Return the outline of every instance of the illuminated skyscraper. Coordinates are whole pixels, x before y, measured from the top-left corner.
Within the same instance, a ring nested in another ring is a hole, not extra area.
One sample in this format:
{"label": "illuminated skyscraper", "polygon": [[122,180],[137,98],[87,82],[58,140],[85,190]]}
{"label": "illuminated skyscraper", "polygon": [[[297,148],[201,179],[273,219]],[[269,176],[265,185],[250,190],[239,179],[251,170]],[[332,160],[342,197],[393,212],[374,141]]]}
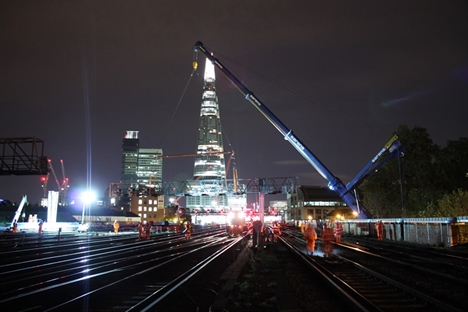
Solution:
{"label": "illuminated skyscraper", "polygon": [[[207,180],[211,179],[222,180],[226,178],[224,154],[206,156],[206,153],[212,152],[224,152],[219,108],[215,85],[215,69],[213,64],[207,58],[206,63],[204,77],[204,83],[199,123],[197,151],[198,156],[195,157],[194,172],[194,179],[201,180]],[[227,200],[226,196],[191,196],[186,198],[186,205],[190,208],[207,207],[214,208],[227,206]]]}
{"label": "illuminated skyscraper", "polygon": [[156,156],[162,156],[162,149],[152,148],[140,148],[139,150],[138,159],[137,182],[141,184],[148,185],[160,184],[162,181],[162,159]]}
{"label": "illuminated skyscraper", "polygon": [[122,151],[121,183],[138,184],[142,184],[144,185],[162,183],[162,159],[155,156],[162,156],[162,149],[152,148],[140,148],[139,131],[128,131],[123,140]]}
{"label": "illuminated skyscraper", "polygon": [[127,131],[122,144],[122,155],[121,178],[121,183],[133,183],[137,182],[138,159],[139,147],[139,140],[138,135],[139,131]]}

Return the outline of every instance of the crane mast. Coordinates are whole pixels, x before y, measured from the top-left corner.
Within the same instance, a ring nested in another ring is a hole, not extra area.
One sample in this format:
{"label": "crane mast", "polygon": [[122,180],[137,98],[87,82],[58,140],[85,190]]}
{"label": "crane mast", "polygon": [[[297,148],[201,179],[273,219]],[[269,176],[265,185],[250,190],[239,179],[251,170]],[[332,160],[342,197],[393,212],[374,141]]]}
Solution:
{"label": "crane mast", "polygon": [[60,192],[61,185],[60,184],[57,177],[54,169],[52,163],[51,159],[48,160],[48,161],[51,172],[52,172],[55,179],[55,181],[58,187],[58,191]]}
{"label": "crane mast", "polygon": [[[48,164],[49,168],[53,175],[58,188],[59,195],[60,199],[59,200],[61,205],[66,205],[67,203],[67,191],[69,186],[68,185],[68,178],[66,178],[63,160],[59,160],[61,161],[61,165],[62,173],[63,177],[62,184],[60,184],[53,166],[52,164],[52,160],[48,158]],[[45,198],[49,197],[48,196],[47,190],[48,192],[47,186],[49,178],[49,172],[46,177],[42,178],[42,185],[44,194],[44,198]]]}
{"label": "crane mast", "polygon": [[[322,162],[293,134],[292,130],[288,128],[238,79],[209,51],[204,47],[202,42],[198,41],[193,48],[194,51],[203,53],[221,72],[244,96],[246,100],[250,101],[269,122],[283,135],[284,139],[288,141],[316,170],[320,175],[328,181],[328,187],[337,193],[351,209],[357,213],[359,219],[366,219],[372,217],[371,213],[362,205],[359,204],[351,190],[357,185],[351,183],[346,186],[338,177],[334,176]],[[399,144],[398,140],[394,140],[387,148],[388,142],[384,149],[386,150],[392,148],[392,151],[398,150]],[[373,164],[382,155],[384,150],[382,150],[373,159],[370,164]],[[364,175],[361,171],[360,176]],[[395,144],[398,145],[395,150]]]}
{"label": "crane mast", "polygon": [[62,174],[63,178],[61,188],[61,203],[63,206],[67,204],[67,199],[68,183],[69,181],[65,174],[65,172],[64,163],[62,159],[59,161],[61,162]]}

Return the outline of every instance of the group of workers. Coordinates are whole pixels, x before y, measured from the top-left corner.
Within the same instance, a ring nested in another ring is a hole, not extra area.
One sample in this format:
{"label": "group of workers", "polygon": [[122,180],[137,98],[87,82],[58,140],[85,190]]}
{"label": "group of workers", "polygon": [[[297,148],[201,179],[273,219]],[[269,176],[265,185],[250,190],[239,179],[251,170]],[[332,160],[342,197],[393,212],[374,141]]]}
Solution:
{"label": "group of workers", "polygon": [[[341,223],[337,223],[339,229],[337,231],[337,225],[334,232],[329,226],[325,224],[321,232],[322,247],[324,255],[324,257],[330,257],[332,253],[332,241],[335,236],[337,243],[341,243],[341,239],[342,227]],[[304,231],[304,238],[306,242],[307,252],[308,255],[313,255],[315,250],[316,242],[318,238],[317,232],[313,226],[308,222]]]}
{"label": "group of workers", "polygon": [[[138,240],[144,239],[148,239],[147,240],[151,238],[151,226],[150,222],[143,222],[145,223],[139,222],[138,227],[138,234],[139,232]],[[184,235],[186,240],[190,240],[191,237],[192,227],[191,223],[187,222],[185,225],[185,228],[183,232]]]}
{"label": "group of workers", "polygon": [[[336,243],[340,244],[342,241],[343,226],[341,222],[335,221],[334,231],[326,224],[324,224],[321,233],[322,246],[324,257],[330,257],[332,254],[332,242],[334,238]],[[278,242],[278,236],[282,234],[280,224],[277,222],[273,222],[268,228],[267,226],[264,234],[263,231],[262,221],[257,220],[252,223],[253,235],[253,247],[257,247],[261,237],[264,237],[264,242],[271,241],[271,236],[274,242]],[[307,255],[313,255],[316,247],[316,241],[318,238],[317,232],[311,223],[306,223],[305,227],[301,227],[306,243]],[[138,240],[145,239],[150,239],[151,233],[151,224],[148,222],[143,223],[139,221],[138,228]],[[375,225],[378,240],[383,240],[383,223],[380,219]],[[192,227],[190,223],[187,223],[183,232],[186,240],[190,240]],[[114,226],[114,233],[117,234],[120,227],[119,222],[115,219]],[[13,220],[12,233],[17,233],[18,229],[16,220]],[[39,224],[38,234],[42,234],[43,221],[41,220]]]}
{"label": "group of workers", "polygon": [[253,241],[252,247],[255,248],[259,247],[259,243],[262,243],[262,248],[265,243],[271,242],[275,243],[278,241],[278,237],[282,234],[281,228],[281,224],[277,221],[272,222],[270,226],[263,227],[262,221],[258,220],[252,221],[252,243]]}
{"label": "group of workers", "polygon": [[138,240],[145,239],[150,239],[151,237],[151,225],[149,222],[145,222],[144,224],[141,222],[139,222],[138,227],[138,234],[139,232]]}
{"label": "group of workers", "polygon": [[[332,253],[332,242],[334,238],[336,243],[341,243],[342,241],[341,239],[343,231],[343,227],[341,222],[337,221],[333,230],[331,227],[324,223],[321,233],[322,248],[324,253],[324,257],[329,257]],[[307,250],[307,254],[313,255],[318,237],[316,229],[312,225],[311,223],[307,223],[302,229],[306,243]]]}
{"label": "group of workers", "polygon": [[[324,253],[324,257],[330,257],[332,253],[332,242],[334,238],[337,244],[343,243],[342,242],[343,226],[341,221],[336,221],[333,231],[327,224],[323,224],[323,228],[321,233],[322,247]],[[304,237],[306,241],[307,251],[308,254],[313,255],[315,248],[315,242],[318,237],[317,233],[314,227],[309,223],[307,223],[304,230],[303,228]],[[383,240],[383,233],[384,227],[383,223],[380,219],[375,225],[378,240]]]}

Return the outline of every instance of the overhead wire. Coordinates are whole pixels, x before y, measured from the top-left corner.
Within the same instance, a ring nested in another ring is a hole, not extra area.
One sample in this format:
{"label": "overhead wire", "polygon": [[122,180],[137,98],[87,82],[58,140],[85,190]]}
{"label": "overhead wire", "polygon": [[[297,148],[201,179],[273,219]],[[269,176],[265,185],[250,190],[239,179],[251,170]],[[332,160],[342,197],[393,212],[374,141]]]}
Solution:
{"label": "overhead wire", "polygon": [[[197,65],[195,65],[196,62],[194,61],[192,65],[193,65],[193,68],[186,85],[185,86],[180,97],[175,109],[169,121],[168,127],[165,129],[170,129],[173,121],[179,108],[182,101],[184,97],[188,87],[191,81],[194,74],[197,70]],[[168,131],[165,131],[162,138],[161,137],[160,145],[158,146],[162,146],[167,135]]]}

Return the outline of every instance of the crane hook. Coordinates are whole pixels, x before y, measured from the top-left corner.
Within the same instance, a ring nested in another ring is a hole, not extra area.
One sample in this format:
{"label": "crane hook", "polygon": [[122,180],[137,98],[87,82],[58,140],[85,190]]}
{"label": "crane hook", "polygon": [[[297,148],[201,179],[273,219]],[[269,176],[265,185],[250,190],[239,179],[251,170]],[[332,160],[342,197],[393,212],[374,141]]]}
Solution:
{"label": "crane hook", "polygon": [[198,67],[198,61],[197,63],[198,58],[198,54],[195,50],[193,53],[193,63],[192,61],[193,70],[196,71]]}

